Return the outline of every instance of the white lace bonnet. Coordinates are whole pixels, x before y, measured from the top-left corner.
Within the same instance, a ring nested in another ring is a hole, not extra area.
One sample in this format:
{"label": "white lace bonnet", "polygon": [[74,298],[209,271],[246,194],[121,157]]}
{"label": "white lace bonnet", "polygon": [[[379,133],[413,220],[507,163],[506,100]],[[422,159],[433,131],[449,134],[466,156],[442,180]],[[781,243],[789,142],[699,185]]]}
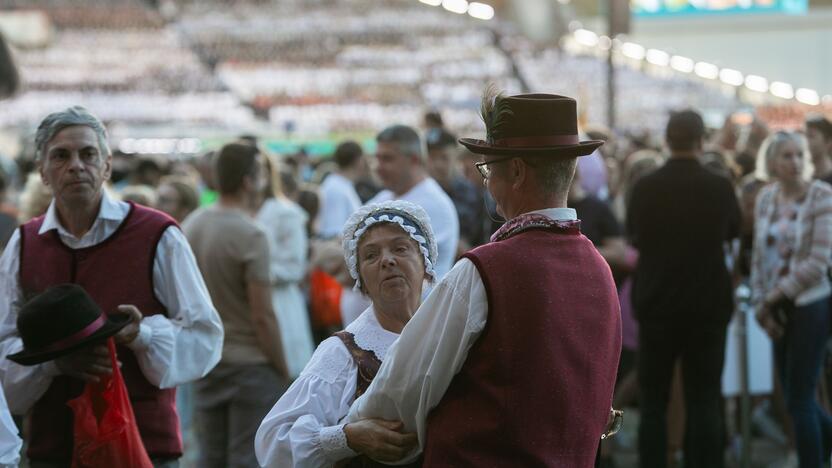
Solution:
{"label": "white lace bonnet", "polygon": [[342,243],[345,259],[351,276],[356,282],[354,289],[359,290],[361,286],[358,270],[357,253],[358,244],[363,234],[373,225],[379,223],[396,223],[418,244],[424,259],[425,271],[433,280],[436,276],[434,268],[438,254],[436,239],[427,214],[423,208],[410,202],[399,200],[392,200],[363,206],[354,212],[345,223]]}

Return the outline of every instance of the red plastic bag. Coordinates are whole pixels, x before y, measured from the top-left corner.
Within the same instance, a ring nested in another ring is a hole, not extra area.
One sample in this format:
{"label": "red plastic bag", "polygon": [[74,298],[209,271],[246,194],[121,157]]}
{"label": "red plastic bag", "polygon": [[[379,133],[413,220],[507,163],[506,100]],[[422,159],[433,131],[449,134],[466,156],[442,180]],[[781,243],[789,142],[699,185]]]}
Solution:
{"label": "red plastic bag", "polygon": [[153,467],[140,436],[125,384],[117,362],[114,342],[112,338],[107,341],[113,368],[112,376],[102,378],[99,383],[87,383],[82,395],[66,403],[72,408],[74,415],[74,440],[72,468],[94,468],[104,467],[121,468],[149,468]]}
{"label": "red plastic bag", "polygon": [[321,270],[316,268],[312,272],[310,276],[310,305],[313,322],[313,326],[317,328],[340,327],[341,322],[340,303],[342,288],[341,284],[333,277]]}

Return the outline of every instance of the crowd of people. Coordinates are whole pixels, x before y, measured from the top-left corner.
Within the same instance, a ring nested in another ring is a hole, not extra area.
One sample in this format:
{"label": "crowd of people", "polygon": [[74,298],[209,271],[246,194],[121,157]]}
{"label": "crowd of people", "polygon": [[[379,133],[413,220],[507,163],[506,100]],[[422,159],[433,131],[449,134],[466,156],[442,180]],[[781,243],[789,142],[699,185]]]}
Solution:
{"label": "crowd of people", "polygon": [[4,249],[0,264],[0,372],[5,400],[0,462],[13,465],[22,457],[33,467],[68,466],[73,456],[73,414],[66,402],[112,371],[109,352],[101,342],[75,349],[86,336],[53,327],[46,338],[20,326],[38,312],[34,299],[63,283],[79,284],[112,319],[113,337],[143,444],[154,466],[377,466],[381,462],[426,466],[614,466],[613,455],[627,440],[600,441],[621,422],[615,408],[638,408],[638,451],[641,467],[666,467],[683,457],[685,467],[724,467],[736,416],[726,410],[724,391],[726,352],[738,288],[749,287],[757,326],[771,338],[751,355],[765,356],[775,377],[755,395],[755,424],[780,434],[795,466],[820,467],[830,462],[832,435],[826,368],[830,319],[832,232],[832,122],[821,116],[809,118],[801,130],[771,132],[757,119],[744,129],[729,117],[722,128],[711,130],[693,109],[671,113],[661,147],[649,136],[618,135],[601,127],[578,128],[576,101],[552,95],[505,96],[488,91],[483,104],[486,140],[459,138],[436,111],[427,113],[420,128],[392,124],[378,132],[372,152],[353,141],[340,141],[330,158],[270,154],[256,135],[246,135],[189,161],[111,152],[107,130],[97,117],[77,105],[48,115],[35,132],[33,165],[22,159],[0,179],[0,230]]}

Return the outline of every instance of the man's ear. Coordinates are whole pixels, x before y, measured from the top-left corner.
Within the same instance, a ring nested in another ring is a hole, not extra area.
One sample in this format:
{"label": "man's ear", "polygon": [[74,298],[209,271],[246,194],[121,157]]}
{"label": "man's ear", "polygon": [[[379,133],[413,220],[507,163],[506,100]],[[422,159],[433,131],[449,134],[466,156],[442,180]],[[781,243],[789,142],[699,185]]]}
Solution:
{"label": "man's ear", "polygon": [[37,158],[35,162],[36,168],[40,176],[42,182],[45,186],[49,186],[48,181],[46,177],[45,177],[43,160],[46,156],[42,155],[41,156]]}
{"label": "man's ear", "polygon": [[527,164],[519,158],[515,158],[510,160],[508,165],[510,170],[511,183],[511,187],[516,190],[519,190],[525,182],[529,175]]}
{"label": "man's ear", "polygon": [[111,177],[112,173],[112,165],[113,159],[112,154],[108,154],[105,159],[104,163],[105,167],[103,179],[105,181],[109,181]]}

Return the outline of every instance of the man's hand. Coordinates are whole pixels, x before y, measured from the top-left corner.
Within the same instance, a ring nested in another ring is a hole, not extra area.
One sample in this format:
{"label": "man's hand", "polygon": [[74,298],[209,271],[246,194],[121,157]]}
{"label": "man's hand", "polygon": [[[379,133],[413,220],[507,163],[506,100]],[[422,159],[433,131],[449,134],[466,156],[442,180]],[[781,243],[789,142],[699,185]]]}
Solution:
{"label": "man's hand", "polygon": [[118,308],[118,312],[126,314],[130,316],[130,322],[113,337],[116,344],[121,344],[126,345],[132,342],[139,335],[140,325],[143,316],[139,309],[132,305],[120,305]]}
{"label": "man's hand", "polygon": [[80,349],[68,355],[56,359],[55,364],[62,374],[89,382],[99,382],[100,376],[112,374],[112,368],[110,356],[106,344],[102,343],[98,343]]}
{"label": "man's hand", "polygon": [[380,419],[366,419],[345,425],[343,429],[347,439],[348,446],[353,450],[381,462],[394,462],[401,459],[417,446],[418,439],[415,433],[402,433],[403,423],[398,421],[391,421]]}

